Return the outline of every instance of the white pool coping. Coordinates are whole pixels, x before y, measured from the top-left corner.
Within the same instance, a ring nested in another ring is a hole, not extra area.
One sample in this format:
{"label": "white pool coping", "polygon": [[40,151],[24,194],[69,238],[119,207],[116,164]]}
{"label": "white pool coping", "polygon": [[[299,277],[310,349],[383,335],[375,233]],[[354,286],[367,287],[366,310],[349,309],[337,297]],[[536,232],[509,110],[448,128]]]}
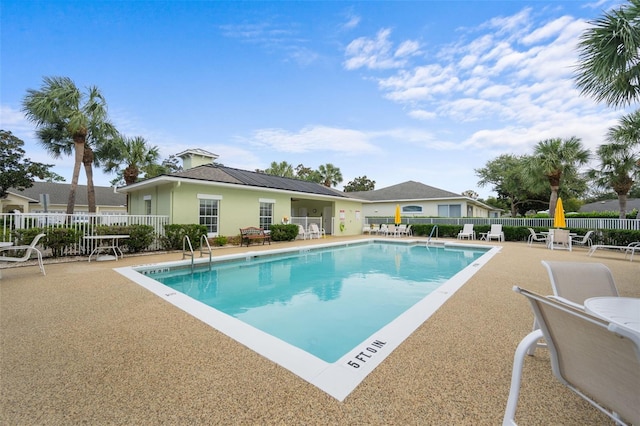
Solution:
{"label": "white pool coping", "polygon": [[[501,250],[500,246],[477,245],[451,242],[438,245],[448,247],[480,248],[489,250],[472,264],[456,274],[444,284],[410,308],[394,320],[376,332],[336,362],[328,363],[298,348],[154,280],[137,270],[145,271],[176,267],[183,267],[191,264],[191,260],[140,265],[129,267],[115,268],[114,270],[163,299],[288,370],[340,401],[344,400],[385,358],[434,313],[483,266],[496,254]],[[309,247],[302,247],[243,253],[216,257],[213,262],[257,257],[267,255],[306,251],[329,247],[362,244],[371,241],[390,242],[398,244],[425,244],[420,240],[405,240],[397,242],[386,239],[373,239],[348,243],[330,243]],[[195,259],[194,264],[208,263],[208,259]]]}

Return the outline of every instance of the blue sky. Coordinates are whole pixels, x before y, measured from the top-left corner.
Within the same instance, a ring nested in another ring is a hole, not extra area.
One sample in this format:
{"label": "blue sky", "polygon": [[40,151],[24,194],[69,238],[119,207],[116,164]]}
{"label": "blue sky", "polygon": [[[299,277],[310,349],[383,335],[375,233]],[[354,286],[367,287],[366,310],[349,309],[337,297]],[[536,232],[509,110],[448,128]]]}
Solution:
{"label": "blue sky", "polygon": [[[96,85],[107,99],[111,121],[127,136],[141,136],[160,149],[162,159],[189,148],[201,148],[219,155],[220,164],[248,170],[266,169],[273,160],[315,168],[329,162],[340,168],[344,179],[338,189],[357,177],[367,175],[380,188],[412,180],[455,192],[474,190],[482,197],[493,195],[488,187],[480,188],[474,171],[502,153],[525,154],[539,141],[549,138],[578,136],[592,151],[603,142],[605,133],[625,111],[610,109],[578,94],[571,75],[577,60],[576,42],[588,23],[616,4],[610,1],[520,1],[320,2],[120,1],[57,1],[1,0],[0,127],[24,140],[28,158],[56,165],[55,171],[71,181],[72,158],[52,159],[36,142],[33,126],[21,113],[21,102],[28,89],[40,89],[43,76],[68,76],[81,88]],[[113,176],[96,173],[95,184],[108,185]]]}

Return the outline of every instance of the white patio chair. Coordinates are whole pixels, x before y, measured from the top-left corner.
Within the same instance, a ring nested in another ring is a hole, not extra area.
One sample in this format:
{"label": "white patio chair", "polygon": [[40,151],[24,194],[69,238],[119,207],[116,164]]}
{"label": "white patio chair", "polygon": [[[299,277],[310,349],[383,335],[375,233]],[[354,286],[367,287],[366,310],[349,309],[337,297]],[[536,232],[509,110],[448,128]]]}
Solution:
{"label": "white patio chair", "polygon": [[36,236],[31,242],[30,245],[17,245],[2,247],[0,247],[0,253],[7,251],[11,251],[26,250],[22,257],[13,257],[4,255],[0,256],[0,262],[24,262],[28,261],[31,257],[32,253],[35,252],[37,256],[39,267],[44,276],[46,275],[45,270],[43,265],[42,254],[36,247],[41,238],[42,238],[47,234],[41,233]]}
{"label": "white patio chair", "polygon": [[[592,297],[619,296],[613,276],[609,268],[602,263],[551,261],[540,261],[548,273],[553,293],[552,297],[577,309],[584,310],[584,301]],[[528,355],[533,355],[536,347],[546,347],[545,343],[539,342],[528,350]],[[534,317],[534,319],[533,331],[539,327]]]}
{"label": "white patio chair", "polygon": [[308,234],[304,227],[303,226],[299,224],[298,227],[299,228],[298,237],[301,237],[306,240]]}
{"label": "white patio chair", "polygon": [[547,236],[544,234],[540,233],[536,233],[533,228],[528,228],[530,234],[528,237],[528,245],[531,246],[533,242],[542,242],[546,244],[547,242]]}
{"label": "white patio chair", "polygon": [[460,239],[466,238],[469,239],[476,239],[476,234],[473,228],[474,228],[474,224],[464,224],[463,229],[458,233],[457,238]]}
{"label": "white patio chair", "polygon": [[505,240],[504,233],[502,230],[502,224],[492,224],[489,232],[487,233],[486,238],[487,241],[491,241],[493,239],[497,239],[497,240],[502,242]]}
{"label": "white patio chair", "polygon": [[[529,347],[542,337],[548,342],[552,372],[557,379],[575,393],[612,419],[617,424],[640,424],[640,335],[623,326],[607,322],[551,298],[547,298],[514,286],[514,291],[526,297],[531,305],[540,327],[529,334],[519,344],[515,352],[510,390],[502,425],[515,425],[515,418],[525,355]],[[553,423],[553,419],[543,419],[537,418],[542,423]]]}
{"label": "white patio chair", "polygon": [[314,236],[319,239],[323,236],[325,235],[325,233],[324,228],[320,228],[317,224],[313,223],[312,222],[309,226],[308,234],[310,239],[313,239]]}
{"label": "white patio chair", "polygon": [[584,236],[575,236],[571,238],[572,242],[572,245],[576,244],[591,247],[592,243],[591,236],[594,232],[593,230],[587,232]]}

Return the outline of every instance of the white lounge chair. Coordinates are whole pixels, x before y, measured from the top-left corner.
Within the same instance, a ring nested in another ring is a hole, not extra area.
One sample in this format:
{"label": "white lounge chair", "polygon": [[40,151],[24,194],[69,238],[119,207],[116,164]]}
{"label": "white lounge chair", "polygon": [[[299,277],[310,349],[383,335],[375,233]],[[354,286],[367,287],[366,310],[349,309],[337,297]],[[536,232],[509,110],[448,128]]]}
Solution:
{"label": "white lounge chair", "polygon": [[22,257],[14,257],[2,255],[0,257],[0,262],[24,262],[28,261],[31,257],[32,253],[35,252],[37,256],[39,267],[44,276],[46,275],[45,270],[43,265],[42,254],[36,247],[41,238],[42,238],[47,234],[41,233],[36,236],[31,242],[30,245],[17,245],[2,247],[0,247],[0,253],[7,251],[11,251],[26,250]]}
{"label": "white lounge chair", "polygon": [[[613,276],[609,268],[605,265],[600,263],[582,262],[548,261],[540,261],[548,273],[553,293],[553,298],[584,311],[584,302],[587,298],[610,296],[615,297],[619,296]],[[539,342],[528,350],[528,355],[533,355],[536,347],[546,347],[545,343]],[[534,318],[533,330],[540,328]]]}
{"label": "white lounge chair", "polygon": [[552,250],[557,249],[564,249],[572,251],[572,240],[570,235],[570,231],[566,229],[551,229],[549,233],[548,247]]}
{"label": "white lounge chair", "polygon": [[469,239],[476,239],[476,234],[473,228],[474,228],[474,224],[464,224],[463,228],[458,234],[457,238],[460,239],[466,238]]}
{"label": "white lounge chair", "polygon": [[[529,300],[540,327],[529,334],[519,343],[515,352],[510,390],[502,425],[514,425],[521,380],[522,367],[527,349],[542,336],[548,342],[552,372],[559,381],[599,410],[608,416],[618,424],[640,424],[640,335],[623,326],[604,321],[556,300],[544,297],[514,286],[514,291],[523,295]],[[553,419],[544,419],[538,414],[539,423],[553,423]]]}
{"label": "white lounge chair", "polygon": [[394,224],[388,224],[387,227],[386,235],[389,236],[396,236],[396,225]]}
{"label": "white lounge chair", "polygon": [[576,236],[572,237],[572,245],[578,244],[579,245],[587,246],[591,247],[592,244],[591,235],[595,232],[591,230],[587,232],[584,236]]}
{"label": "white lounge chair", "polygon": [[486,235],[486,239],[487,241],[491,241],[492,239],[496,239],[503,242],[505,240],[504,233],[502,230],[502,224],[492,224],[490,230]]}
{"label": "white lounge chair", "polygon": [[533,242],[542,242],[546,244],[547,242],[547,236],[544,234],[540,233],[536,233],[533,228],[528,228],[530,234],[528,237],[528,245],[531,246]]}
{"label": "white lounge chair", "polygon": [[317,224],[313,223],[312,222],[309,226],[308,234],[310,239],[313,239],[314,235],[318,239],[325,235],[325,233],[324,228],[320,228]]}
{"label": "white lounge chair", "polygon": [[630,261],[633,261],[634,252],[639,251],[640,253],[640,241],[638,242],[632,242],[625,246],[611,245],[592,245],[588,253],[589,256],[592,256],[596,250],[601,249],[617,249],[625,253],[625,260],[629,254],[630,256]]}
{"label": "white lounge chair", "polygon": [[308,234],[304,227],[303,226],[299,224],[298,227],[299,228],[298,237],[301,237],[306,240]]}
{"label": "white lounge chair", "polygon": [[396,234],[399,236],[407,235],[407,225],[405,224],[400,224],[396,229]]}

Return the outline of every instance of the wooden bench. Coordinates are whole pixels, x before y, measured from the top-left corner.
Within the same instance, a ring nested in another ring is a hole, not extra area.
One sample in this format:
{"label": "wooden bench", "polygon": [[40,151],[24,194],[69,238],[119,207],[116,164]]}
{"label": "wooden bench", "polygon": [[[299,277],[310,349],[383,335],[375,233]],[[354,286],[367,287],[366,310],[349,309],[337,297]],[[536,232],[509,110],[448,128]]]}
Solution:
{"label": "wooden bench", "polygon": [[265,231],[259,228],[255,227],[249,227],[245,228],[240,228],[241,238],[241,247],[244,242],[246,242],[248,247],[252,240],[262,240],[263,244],[268,241],[270,246],[270,241],[271,239],[269,234],[265,233]]}

